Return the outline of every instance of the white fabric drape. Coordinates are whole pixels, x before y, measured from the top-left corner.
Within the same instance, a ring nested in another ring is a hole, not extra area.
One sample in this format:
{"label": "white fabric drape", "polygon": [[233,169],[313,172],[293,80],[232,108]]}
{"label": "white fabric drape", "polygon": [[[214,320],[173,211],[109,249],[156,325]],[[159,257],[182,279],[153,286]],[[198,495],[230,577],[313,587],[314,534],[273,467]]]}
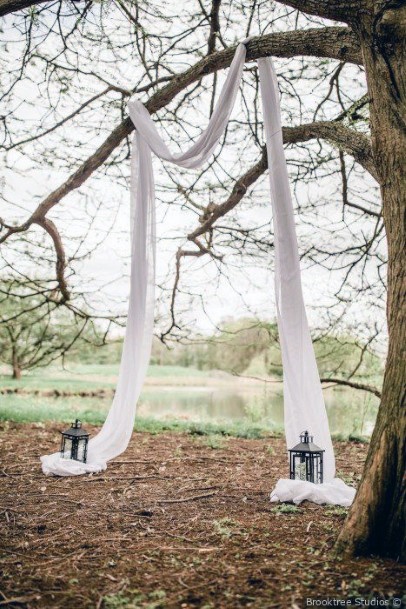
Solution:
{"label": "white fabric drape", "polygon": [[[186,168],[194,168],[202,165],[211,155],[226,127],[239,87],[246,54],[245,44],[241,43],[237,49],[225,83],[207,128],[187,152],[173,155],[161,138],[146,108],[137,99],[131,98],[128,105],[129,113],[136,130],[133,146],[131,198],[133,203],[132,220],[132,252],[131,285],[127,327],[116,393],[107,418],[99,434],[89,442],[88,460],[87,464],[61,459],[58,453],[42,457],[42,467],[45,474],[74,475],[104,470],[107,461],[115,457],[126,449],[133,429],[136,406],[148,365],[152,337],[155,252],[154,180],[151,159],[151,151],[162,159]],[[269,169],[275,240],[275,283],[278,325],[282,355],[284,382],[285,431],[288,448],[297,443],[301,432],[308,429],[314,437],[315,442],[324,449],[324,480],[334,486],[335,462],[323,396],[304,306],[300,275],[300,269],[292,203],[284,154],[277,82],[272,60],[265,58],[258,60]],[[341,483],[339,491],[334,490],[334,503],[350,504],[355,490]],[[303,494],[296,481],[283,480],[284,489],[288,488],[293,494]],[[311,485],[315,494],[318,487],[323,498],[329,495],[328,485]],[[277,494],[277,485],[271,500],[285,500]]]}
{"label": "white fabric drape", "polygon": [[100,432],[89,441],[87,463],[60,458],[60,452],[41,457],[43,473],[52,474],[63,476],[77,475],[105,470],[107,466],[107,462],[120,454],[126,449],[133,430],[136,406],[146,374],[150,355],[153,331],[154,311],[155,265],[155,215],[153,175],[150,149],[137,132],[133,139],[133,153],[131,161],[131,261],[130,290],[127,325],[115,395],[107,417]]}

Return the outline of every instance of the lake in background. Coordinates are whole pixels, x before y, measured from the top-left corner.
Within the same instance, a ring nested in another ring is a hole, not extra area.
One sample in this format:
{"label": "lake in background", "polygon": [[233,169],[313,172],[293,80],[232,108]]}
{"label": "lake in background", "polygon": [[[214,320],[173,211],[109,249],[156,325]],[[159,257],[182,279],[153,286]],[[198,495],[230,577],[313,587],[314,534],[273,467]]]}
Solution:
{"label": "lake in background", "polygon": [[[225,423],[242,422],[260,425],[274,429],[283,429],[283,407],[282,384],[274,381],[266,382],[250,378],[236,377],[223,372],[198,370],[171,366],[151,366],[138,406],[138,417],[150,417],[165,421],[176,420],[198,423],[202,422]],[[75,364],[64,370],[54,367],[26,374],[20,381],[14,381],[3,374],[0,378],[0,418],[7,419],[35,421],[54,420],[68,420],[77,416],[86,421],[102,421],[110,406],[117,377],[117,366],[107,365],[85,365]],[[331,433],[346,435],[370,435],[373,429],[379,401],[373,394],[345,387],[324,388],[324,392]],[[49,394],[57,390],[60,394],[58,398]]]}
{"label": "lake in background", "polygon": [[[234,387],[224,388],[209,387],[175,388],[167,386],[155,390],[145,389],[142,394],[138,408],[138,415],[166,419],[176,419],[200,422],[231,422],[245,420],[278,429],[283,428],[283,397],[280,391],[266,387],[247,390],[240,389],[236,391]],[[372,395],[348,388],[331,388],[324,391],[324,395],[331,433],[336,434],[344,434],[371,435],[374,426],[378,404],[378,400]]]}

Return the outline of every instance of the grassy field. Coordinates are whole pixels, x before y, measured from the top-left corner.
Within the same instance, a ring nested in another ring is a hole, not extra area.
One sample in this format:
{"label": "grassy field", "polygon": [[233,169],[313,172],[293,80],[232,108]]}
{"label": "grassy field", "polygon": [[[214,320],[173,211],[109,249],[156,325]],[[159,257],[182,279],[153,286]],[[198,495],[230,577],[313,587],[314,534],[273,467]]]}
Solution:
{"label": "grassy field", "polygon": [[[101,425],[104,421],[111,402],[117,379],[118,365],[91,365],[73,364],[65,370],[55,367],[41,369],[25,374],[21,380],[16,381],[3,373],[0,377],[0,420],[24,423],[41,423],[52,421],[70,423],[76,416],[89,424]],[[150,366],[143,394],[140,400],[141,405],[149,400],[155,401],[159,396],[168,396],[168,389],[173,400],[185,398],[185,389],[190,388],[200,400],[204,401],[206,393],[196,390],[231,385],[234,389],[236,384],[252,387],[262,384],[235,378],[221,372],[202,371],[175,366]],[[257,438],[271,433],[281,433],[281,427],[268,424],[260,424],[251,417],[236,421],[199,421],[192,419],[170,417],[158,418],[151,416],[136,416],[135,430],[153,433],[168,431],[181,431],[198,435],[216,435],[221,434],[247,438]]]}
{"label": "grassy field", "polygon": [[[6,388],[23,388],[35,390],[57,389],[63,391],[84,391],[94,389],[114,389],[117,381],[118,365],[96,364],[68,364],[66,369],[51,366],[24,373],[22,379],[18,381],[11,378],[5,368],[0,368],[0,390]],[[205,371],[177,366],[163,366],[151,365],[148,370],[146,384],[153,385],[160,385],[168,382],[172,385],[195,385],[221,382],[233,378],[225,373],[214,371]]]}
{"label": "grassy field", "polygon": [[[280,383],[265,383],[251,379],[237,378],[220,371],[204,371],[176,366],[150,366],[145,384],[138,405],[135,430],[153,433],[168,431],[183,431],[194,434],[216,435],[223,434],[249,438],[257,438],[272,433],[281,433],[283,429],[283,403]],[[24,423],[41,423],[50,422],[69,423],[78,417],[86,424],[102,425],[112,401],[117,380],[118,365],[96,365],[70,364],[65,370],[55,366],[26,373],[20,381],[14,380],[1,369],[0,382],[0,420]],[[331,430],[335,437],[343,439],[368,435],[373,426],[378,401],[371,395],[342,388],[326,390],[325,395]]]}

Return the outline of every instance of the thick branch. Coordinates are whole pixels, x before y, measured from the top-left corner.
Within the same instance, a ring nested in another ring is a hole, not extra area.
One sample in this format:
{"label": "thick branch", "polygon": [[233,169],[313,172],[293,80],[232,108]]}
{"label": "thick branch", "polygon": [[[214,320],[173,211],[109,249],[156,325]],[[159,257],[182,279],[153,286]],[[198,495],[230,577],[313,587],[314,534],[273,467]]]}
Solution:
{"label": "thick branch", "polygon": [[[351,156],[376,178],[376,173],[372,158],[371,145],[367,136],[354,131],[335,122],[323,122],[319,121],[294,127],[283,127],[283,143],[295,143],[307,141],[316,138],[326,139],[335,146],[346,151]],[[259,161],[237,180],[229,197],[221,204],[212,204],[207,207],[200,219],[200,226],[188,235],[188,239],[194,242],[200,236],[209,230],[217,219],[222,217],[236,206],[246,194],[247,190],[268,168],[266,150],[264,149]],[[368,210],[362,210],[368,214]]]}
{"label": "thick branch", "polygon": [[285,143],[294,143],[307,141],[316,138],[320,138],[328,141],[351,156],[373,176],[378,181],[377,173],[373,158],[370,139],[365,135],[352,129],[348,128],[337,122],[318,121],[313,123],[306,124],[295,127],[283,127],[283,138]]}
{"label": "thick branch", "polygon": [[215,50],[216,42],[216,38],[220,30],[220,26],[219,13],[221,4],[221,0],[212,0],[212,7],[210,15],[210,31],[208,43],[208,52],[207,50],[208,55],[213,53]]}
{"label": "thick branch", "polygon": [[43,4],[50,0],[0,0],[0,17],[8,14],[14,12],[27,8],[34,5]]}
{"label": "thick branch", "polygon": [[[229,197],[222,203],[218,204],[210,203],[204,210],[199,219],[200,225],[186,237],[196,246],[198,250],[186,250],[179,248],[176,257],[176,272],[170,307],[171,315],[171,325],[161,336],[161,341],[177,326],[175,318],[175,300],[180,277],[180,264],[182,258],[190,256],[199,257],[206,254],[221,260],[221,256],[216,256],[210,245],[204,246],[199,238],[207,233],[211,234],[215,222],[236,207],[245,195],[247,191],[268,168],[266,148],[264,147],[259,161],[237,180]],[[335,145],[351,154],[368,170],[370,165],[374,171],[370,142],[367,137],[349,129],[336,122],[329,123],[323,122],[315,122],[291,128],[283,127],[283,139],[285,143],[295,143],[309,140],[313,138],[326,138]],[[328,378],[321,381],[348,386],[370,392],[380,398],[379,390],[371,386],[346,379]],[[355,374],[362,361],[362,356],[366,349],[367,345],[365,345],[358,365],[351,374]],[[370,213],[365,208],[364,213]]]}
{"label": "thick branch", "polygon": [[296,9],[302,12],[324,18],[350,23],[357,20],[361,11],[365,10],[365,0],[275,0],[278,2]]}
{"label": "thick branch", "polygon": [[61,294],[62,294],[62,299],[61,304],[69,300],[70,296],[65,276],[66,258],[62,240],[55,224],[49,218],[44,218],[36,223],[41,226],[50,236],[53,242],[55,249],[57,258],[56,259],[56,276]]}
{"label": "thick branch", "polygon": [[195,242],[198,237],[208,231],[213,225],[218,218],[222,217],[234,208],[242,199],[246,193],[248,188],[266,171],[268,165],[267,160],[266,150],[265,147],[259,161],[253,166],[242,176],[237,180],[230,195],[225,202],[217,205],[213,204],[208,207],[203,215],[199,218],[201,225],[188,235],[188,240]]}

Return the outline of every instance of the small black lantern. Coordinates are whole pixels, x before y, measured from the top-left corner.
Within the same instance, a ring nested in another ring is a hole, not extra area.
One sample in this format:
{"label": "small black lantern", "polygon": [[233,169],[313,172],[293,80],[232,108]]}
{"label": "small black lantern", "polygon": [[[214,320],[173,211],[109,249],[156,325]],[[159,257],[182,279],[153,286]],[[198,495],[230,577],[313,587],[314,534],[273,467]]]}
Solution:
{"label": "small black lantern", "polygon": [[66,459],[71,459],[85,463],[87,460],[87,450],[89,437],[89,433],[82,428],[82,424],[80,420],[76,419],[69,429],[62,432],[61,447],[61,458]]}
{"label": "small black lantern", "polygon": [[290,479],[294,479],[307,481],[318,484],[323,483],[323,454],[325,451],[313,443],[313,436],[309,435],[308,430],[300,435],[300,443],[289,450],[290,456]]}

